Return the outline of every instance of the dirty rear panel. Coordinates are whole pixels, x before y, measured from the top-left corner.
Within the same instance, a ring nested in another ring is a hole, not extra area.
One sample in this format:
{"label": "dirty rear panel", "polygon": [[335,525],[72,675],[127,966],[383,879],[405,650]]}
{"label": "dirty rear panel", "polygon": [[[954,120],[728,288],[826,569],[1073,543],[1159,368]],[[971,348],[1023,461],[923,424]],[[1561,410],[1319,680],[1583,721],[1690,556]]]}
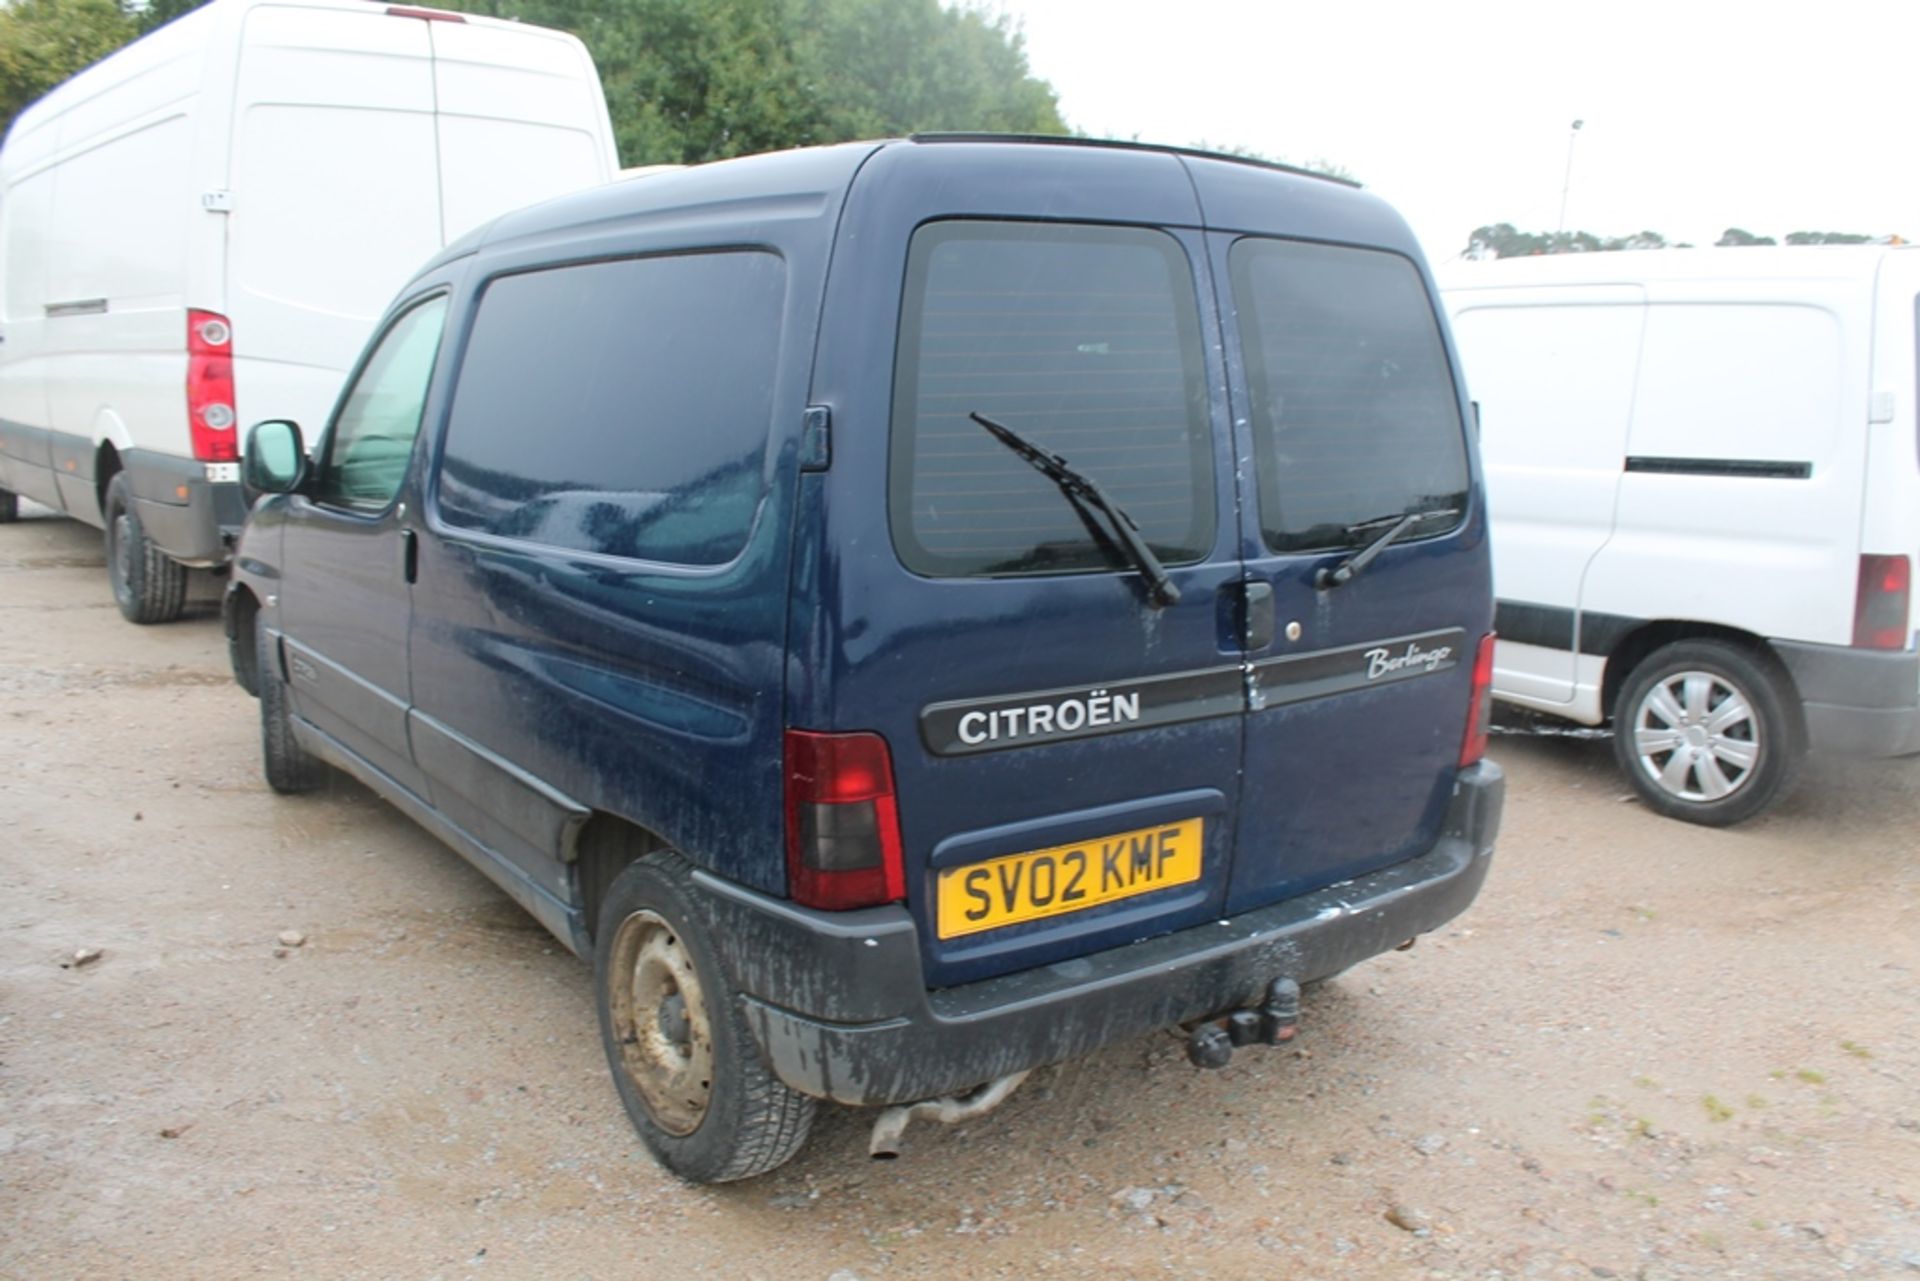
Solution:
{"label": "dirty rear panel", "polygon": [[[1395,855],[1432,834],[1466,717],[1471,654],[1399,689],[1348,690],[1345,709],[1247,716],[1259,680],[1243,644],[1249,582],[1287,592],[1339,549],[1308,549],[1251,570],[1252,441],[1229,402],[1227,242],[1208,234],[1187,164],[1168,153],[976,142],[888,146],[868,161],[849,196],[829,284],[812,400],[832,414],[832,467],[803,477],[788,715],[797,728],[879,731],[894,753],[908,885],[929,985],[950,986],[1180,929]],[[1289,655],[1437,631],[1478,637],[1488,604],[1484,555],[1449,555],[1478,532],[1466,514],[1395,555],[1382,582],[1426,584],[1414,593],[1350,595],[1345,626],[1319,628]],[[967,417],[991,416],[1089,473],[1131,514],[1181,594],[1177,604],[1153,608],[1144,581],[1090,514]],[[1273,217],[1304,237],[1405,230],[1376,200],[1330,184],[1259,170]],[[1391,804],[1367,810],[1362,766],[1390,784]],[[1248,842],[1260,851],[1254,886],[1239,871]],[[1250,762],[1262,770],[1260,798],[1247,794]],[[1293,760],[1283,779],[1266,751]],[[1431,608],[1450,592],[1459,608]]]}

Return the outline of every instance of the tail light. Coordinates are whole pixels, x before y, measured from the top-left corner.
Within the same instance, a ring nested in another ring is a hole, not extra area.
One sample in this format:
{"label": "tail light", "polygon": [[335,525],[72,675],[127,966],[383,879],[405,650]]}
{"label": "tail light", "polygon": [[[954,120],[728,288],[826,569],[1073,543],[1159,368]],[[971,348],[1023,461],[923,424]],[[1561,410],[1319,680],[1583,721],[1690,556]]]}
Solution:
{"label": "tail light", "polygon": [[1912,568],[1908,556],[1869,554],[1860,557],[1853,639],[1854,647],[1888,650],[1901,650],[1907,647]]}
{"label": "tail light", "polygon": [[826,734],[789,729],[784,740],[787,856],[791,897],[804,906],[836,911],[874,906],[905,899],[905,875],[897,805],[889,752],[884,738],[872,733]]}
{"label": "tail light", "polygon": [[1488,632],[1480,641],[1474,665],[1472,691],[1468,721],[1459,760],[1462,769],[1483,759],[1487,746],[1492,705],[1492,688],[1496,635]]}
{"label": "tail light", "polygon": [[225,317],[208,311],[188,310],[187,348],[189,360],[186,385],[191,444],[195,459],[210,462],[233,462],[239,459],[232,360],[232,327]]}

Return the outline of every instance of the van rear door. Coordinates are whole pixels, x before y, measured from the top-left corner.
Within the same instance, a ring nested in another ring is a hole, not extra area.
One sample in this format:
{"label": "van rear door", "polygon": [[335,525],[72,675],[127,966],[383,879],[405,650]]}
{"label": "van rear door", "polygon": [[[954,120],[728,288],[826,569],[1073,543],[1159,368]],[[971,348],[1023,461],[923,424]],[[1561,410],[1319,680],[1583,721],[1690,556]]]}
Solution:
{"label": "van rear door", "polygon": [[247,12],[234,103],[226,309],[235,331],[235,382],[241,423],[268,417],[293,418],[312,429],[327,419],[342,381],[380,313],[417,267],[441,246],[430,23],[385,13],[272,5]]}
{"label": "van rear door", "polygon": [[[829,293],[814,399],[833,414],[831,469],[803,477],[802,509],[825,529],[823,563],[798,562],[789,723],[807,730],[881,733],[892,753],[909,906],[920,923],[927,980],[937,987],[1062,959],[1212,919],[1230,880],[1245,693],[1235,615],[1240,570],[1232,454],[1198,210],[1178,160],[1163,154],[975,143],[889,146],[867,163],[850,196]],[[1089,501],[1073,498],[971,416],[977,413],[1070,461],[1127,511],[1180,597],[1174,604],[1151,603],[1149,580]]]}
{"label": "van rear door", "polygon": [[1474,483],[1462,401],[1430,282],[1407,230],[1382,206],[1354,198],[1343,226],[1320,228],[1307,216],[1280,225],[1271,176],[1221,162],[1189,161],[1210,226],[1209,245],[1222,312],[1231,318],[1226,343],[1247,492],[1241,503],[1242,550],[1252,599],[1273,612],[1248,626],[1251,687],[1234,871],[1223,911],[1236,913],[1366,873],[1422,852],[1435,841],[1459,765],[1478,649],[1493,617],[1485,518]]}
{"label": "van rear door", "polygon": [[444,242],[449,243],[500,214],[563,193],[610,181],[617,167],[604,95],[587,50],[573,37],[540,28],[472,21],[433,21],[425,24],[432,40]]}

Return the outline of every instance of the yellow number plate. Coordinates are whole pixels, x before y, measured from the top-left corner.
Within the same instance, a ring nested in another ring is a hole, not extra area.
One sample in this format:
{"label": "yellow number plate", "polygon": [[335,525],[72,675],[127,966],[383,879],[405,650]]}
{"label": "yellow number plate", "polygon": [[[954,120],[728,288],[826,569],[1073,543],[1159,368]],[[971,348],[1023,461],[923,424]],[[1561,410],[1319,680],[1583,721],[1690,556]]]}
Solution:
{"label": "yellow number plate", "polygon": [[945,940],[1021,922],[1082,910],[1099,904],[1197,881],[1202,871],[1203,819],[1194,818],[1047,849],[1006,856],[940,871],[936,887],[937,934]]}

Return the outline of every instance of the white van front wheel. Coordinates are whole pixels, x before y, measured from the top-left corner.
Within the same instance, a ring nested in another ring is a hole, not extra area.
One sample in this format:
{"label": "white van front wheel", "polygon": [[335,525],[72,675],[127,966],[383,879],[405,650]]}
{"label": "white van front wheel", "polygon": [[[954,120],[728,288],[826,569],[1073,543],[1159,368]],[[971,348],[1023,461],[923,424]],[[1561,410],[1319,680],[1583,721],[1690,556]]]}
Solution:
{"label": "white van front wheel", "polygon": [[1704,825],[1727,826],[1762,812],[1790,788],[1805,757],[1805,740],[1788,678],[1763,657],[1731,643],[1714,640],[1689,640],[1666,645],[1643,660],[1620,690],[1614,713],[1614,746],[1619,764],[1647,805],[1664,815]]}

